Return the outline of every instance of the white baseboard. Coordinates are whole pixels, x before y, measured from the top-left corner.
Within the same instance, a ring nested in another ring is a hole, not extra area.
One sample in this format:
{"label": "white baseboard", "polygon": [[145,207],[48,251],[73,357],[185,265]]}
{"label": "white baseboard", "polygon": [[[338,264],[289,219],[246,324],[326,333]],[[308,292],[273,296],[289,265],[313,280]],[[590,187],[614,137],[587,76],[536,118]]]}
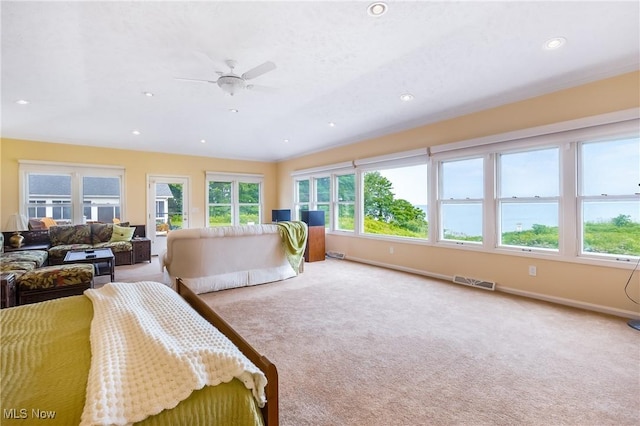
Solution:
{"label": "white baseboard", "polygon": [[[516,295],[535,299],[568,306],[626,318],[640,319],[640,312],[629,311],[575,300],[526,291],[512,288],[502,285],[497,284],[494,290]],[[447,281],[452,281],[453,277],[441,274],[434,273],[427,271],[374,261],[348,256],[344,259],[356,262],[415,274],[440,279]]]}

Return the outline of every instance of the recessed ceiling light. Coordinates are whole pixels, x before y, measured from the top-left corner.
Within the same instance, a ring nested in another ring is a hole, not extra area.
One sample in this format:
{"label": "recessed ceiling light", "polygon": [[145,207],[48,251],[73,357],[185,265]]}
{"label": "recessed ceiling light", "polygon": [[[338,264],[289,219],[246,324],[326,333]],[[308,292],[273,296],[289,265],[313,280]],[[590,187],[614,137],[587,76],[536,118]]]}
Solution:
{"label": "recessed ceiling light", "polygon": [[337,125],[333,122],[329,122],[328,125],[330,127],[334,127]]}
{"label": "recessed ceiling light", "polygon": [[284,143],[288,143],[289,141],[289,139],[284,139],[283,141]]}
{"label": "recessed ceiling light", "polygon": [[21,105],[26,105],[30,103],[28,100],[20,99],[15,102],[15,103]]}
{"label": "recessed ceiling light", "polygon": [[140,135],[142,133],[138,130],[134,130],[133,129],[132,134],[136,135]]}
{"label": "recessed ceiling light", "polygon": [[149,92],[143,92],[143,95],[149,97],[153,97],[154,95],[153,93]]}
{"label": "recessed ceiling light", "polygon": [[553,50],[557,49],[561,47],[565,44],[567,40],[563,37],[556,37],[546,41],[544,44],[544,49],[549,50]]}
{"label": "recessed ceiling light", "polygon": [[205,139],[201,139],[200,142],[201,143],[203,144],[207,142],[206,141]]}
{"label": "recessed ceiling light", "polygon": [[412,94],[406,93],[401,95],[400,98],[402,101],[406,102],[410,101],[414,99],[414,96]]}
{"label": "recessed ceiling light", "polygon": [[237,113],[240,111],[237,109],[229,109],[229,112],[233,113]]}
{"label": "recessed ceiling light", "polygon": [[377,17],[381,16],[386,13],[386,12],[388,8],[387,4],[383,2],[377,2],[370,4],[367,9],[367,12],[370,16]]}

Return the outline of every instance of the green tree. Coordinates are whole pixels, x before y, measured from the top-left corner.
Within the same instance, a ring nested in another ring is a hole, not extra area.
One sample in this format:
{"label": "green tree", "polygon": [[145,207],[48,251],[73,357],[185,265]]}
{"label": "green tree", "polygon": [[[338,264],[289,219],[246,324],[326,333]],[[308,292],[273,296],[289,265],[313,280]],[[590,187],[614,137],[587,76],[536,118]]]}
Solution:
{"label": "green tree", "polygon": [[255,204],[259,203],[260,187],[259,183],[249,183],[239,182],[239,203]]}
{"label": "green tree", "polygon": [[394,200],[394,194],[392,191],[393,186],[391,182],[377,171],[373,172],[366,172],[364,180],[364,215],[386,222],[390,222],[393,218],[392,207]]}
{"label": "green tree", "polygon": [[402,228],[410,230],[414,232],[423,232],[426,228],[426,217],[425,213],[422,209],[415,207],[409,202],[403,199],[398,199],[393,201],[391,208],[392,223],[396,224]]}
{"label": "green tree", "polygon": [[632,224],[631,216],[629,215],[628,215],[621,214],[616,217],[612,219],[612,223],[617,227],[622,227],[627,226]]}
{"label": "green tree", "polygon": [[218,204],[231,204],[231,182],[217,182],[213,181],[209,183],[209,203]]}

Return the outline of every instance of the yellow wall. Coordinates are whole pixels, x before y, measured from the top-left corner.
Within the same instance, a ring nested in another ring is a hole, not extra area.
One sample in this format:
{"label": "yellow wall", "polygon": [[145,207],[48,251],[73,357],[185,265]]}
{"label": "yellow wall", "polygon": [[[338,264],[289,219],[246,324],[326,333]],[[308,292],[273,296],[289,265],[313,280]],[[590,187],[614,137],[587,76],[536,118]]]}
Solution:
{"label": "yellow wall", "polygon": [[121,218],[135,224],[144,224],[146,212],[146,185],[147,175],[172,175],[190,177],[190,202],[191,208],[190,227],[204,227],[206,218],[205,197],[205,171],[263,174],[265,178],[263,222],[270,222],[270,212],[277,207],[277,186],[276,163],[270,163],[232,160],[170,154],[144,152],[51,143],[6,139],[1,142],[1,170],[0,177],[2,184],[0,219],[0,229],[3,228],[9,216],[19,210],[18,160],[34,160],[86,164],[122,166],[125,168],[125,193],[126,217]]}
{"label": "yellow wall", "polygon": [[[386,241],[363,237],[349,237],[327,234],[327,249],[342,252],[349,257],[378,264],[447,276],[456,274],[495,281],[499,287],[519,293],[626,315],[640,315],[638,306],[627,299],[624,292],[624,286],[630,274],[631,269],[597,266],[518,256]],[[634,72],[573,88],[397,133],[281,162],[278,168],[279,193],[278,200],[280,205],[291,205],[293,194],[291,172],[298,170],[374,156],[443,144],[623,110],[640,107],[640,72]],[[639,297],[640,279],[637,272],[631,285],[633,296]],[[528,274],[528,265],[537,266],[537,276],[531,278]],[[394,245],[394,254],[390,254],[389,245]]]}

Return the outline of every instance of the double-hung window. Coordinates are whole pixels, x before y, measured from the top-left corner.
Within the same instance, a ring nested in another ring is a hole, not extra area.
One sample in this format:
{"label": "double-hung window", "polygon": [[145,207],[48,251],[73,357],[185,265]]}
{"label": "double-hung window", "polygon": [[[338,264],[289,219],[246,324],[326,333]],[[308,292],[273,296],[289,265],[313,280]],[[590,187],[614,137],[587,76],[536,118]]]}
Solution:
{"label": "double-hung window", "polygon": [[334,205],[334,229],[340,231],[354,232],[355,228],[356,194],[356,173],[348,173],[346,174],[338,174],[334,175],[335,188]]}
{"label": "double-hung window", "polygon": [[559,151],[556,147],[510,153],[502,153],[497,156],[498,166],[498,211],[499,246],[515,246],[527,251],[533,248],[558,250],[559,240],[558,226],[559,220],[560,177]]}
{"label": "double-hung window", "polygon": [[312,177],[301,177],[295,180],[295,184],[294,205],[295,213],[293,217],[300,221],[302,211],[317,210],[324,212],[325,220],[325,228],[330,228],[331,194],[331,176],[314,176]]}
{"label": "double-hung window", "polygon": [[597,254],[616,257],[633,256],[640,256],[640,138],[634,137],[600,141],[586,141],[579,144],[578,183],[579,190],[578,203],[579,203],[581,254]]}
{"label": "double-hung window", "polygon": [[295,180],[294,212],[293,217],[299,220],[301,216],[299,212],[310,210],[310,178]]}
{"label": "double-hung window", "polygon": [[215,226],[261,224],[263,191],[263,176],[250,174],[221,174],[208,172],[206,180],[208,190],[207,197],[207,225],[211,227]]}
{"label": "double-hung window", "polygon": [[439,195],[438,199],[440,218],[439,240],[452,241],[461,244],[468,242],[473,243],[483,242],[483,211],[484,189],[484,157],[477,157],[468,159],[441,161],[439,167]]}
{"label": "double-hung window", "polygon": [[123,197],[124,189],[124,169],[120,167],[112,167],[96,165],[79,165],[43,162],[29,161],[20,161],[21,199],[22,211],[31,219],[53,218],[57,224],[78,224],[90,221],[97,221],[110,223],[115,219],[123,219],[124,209]]}

